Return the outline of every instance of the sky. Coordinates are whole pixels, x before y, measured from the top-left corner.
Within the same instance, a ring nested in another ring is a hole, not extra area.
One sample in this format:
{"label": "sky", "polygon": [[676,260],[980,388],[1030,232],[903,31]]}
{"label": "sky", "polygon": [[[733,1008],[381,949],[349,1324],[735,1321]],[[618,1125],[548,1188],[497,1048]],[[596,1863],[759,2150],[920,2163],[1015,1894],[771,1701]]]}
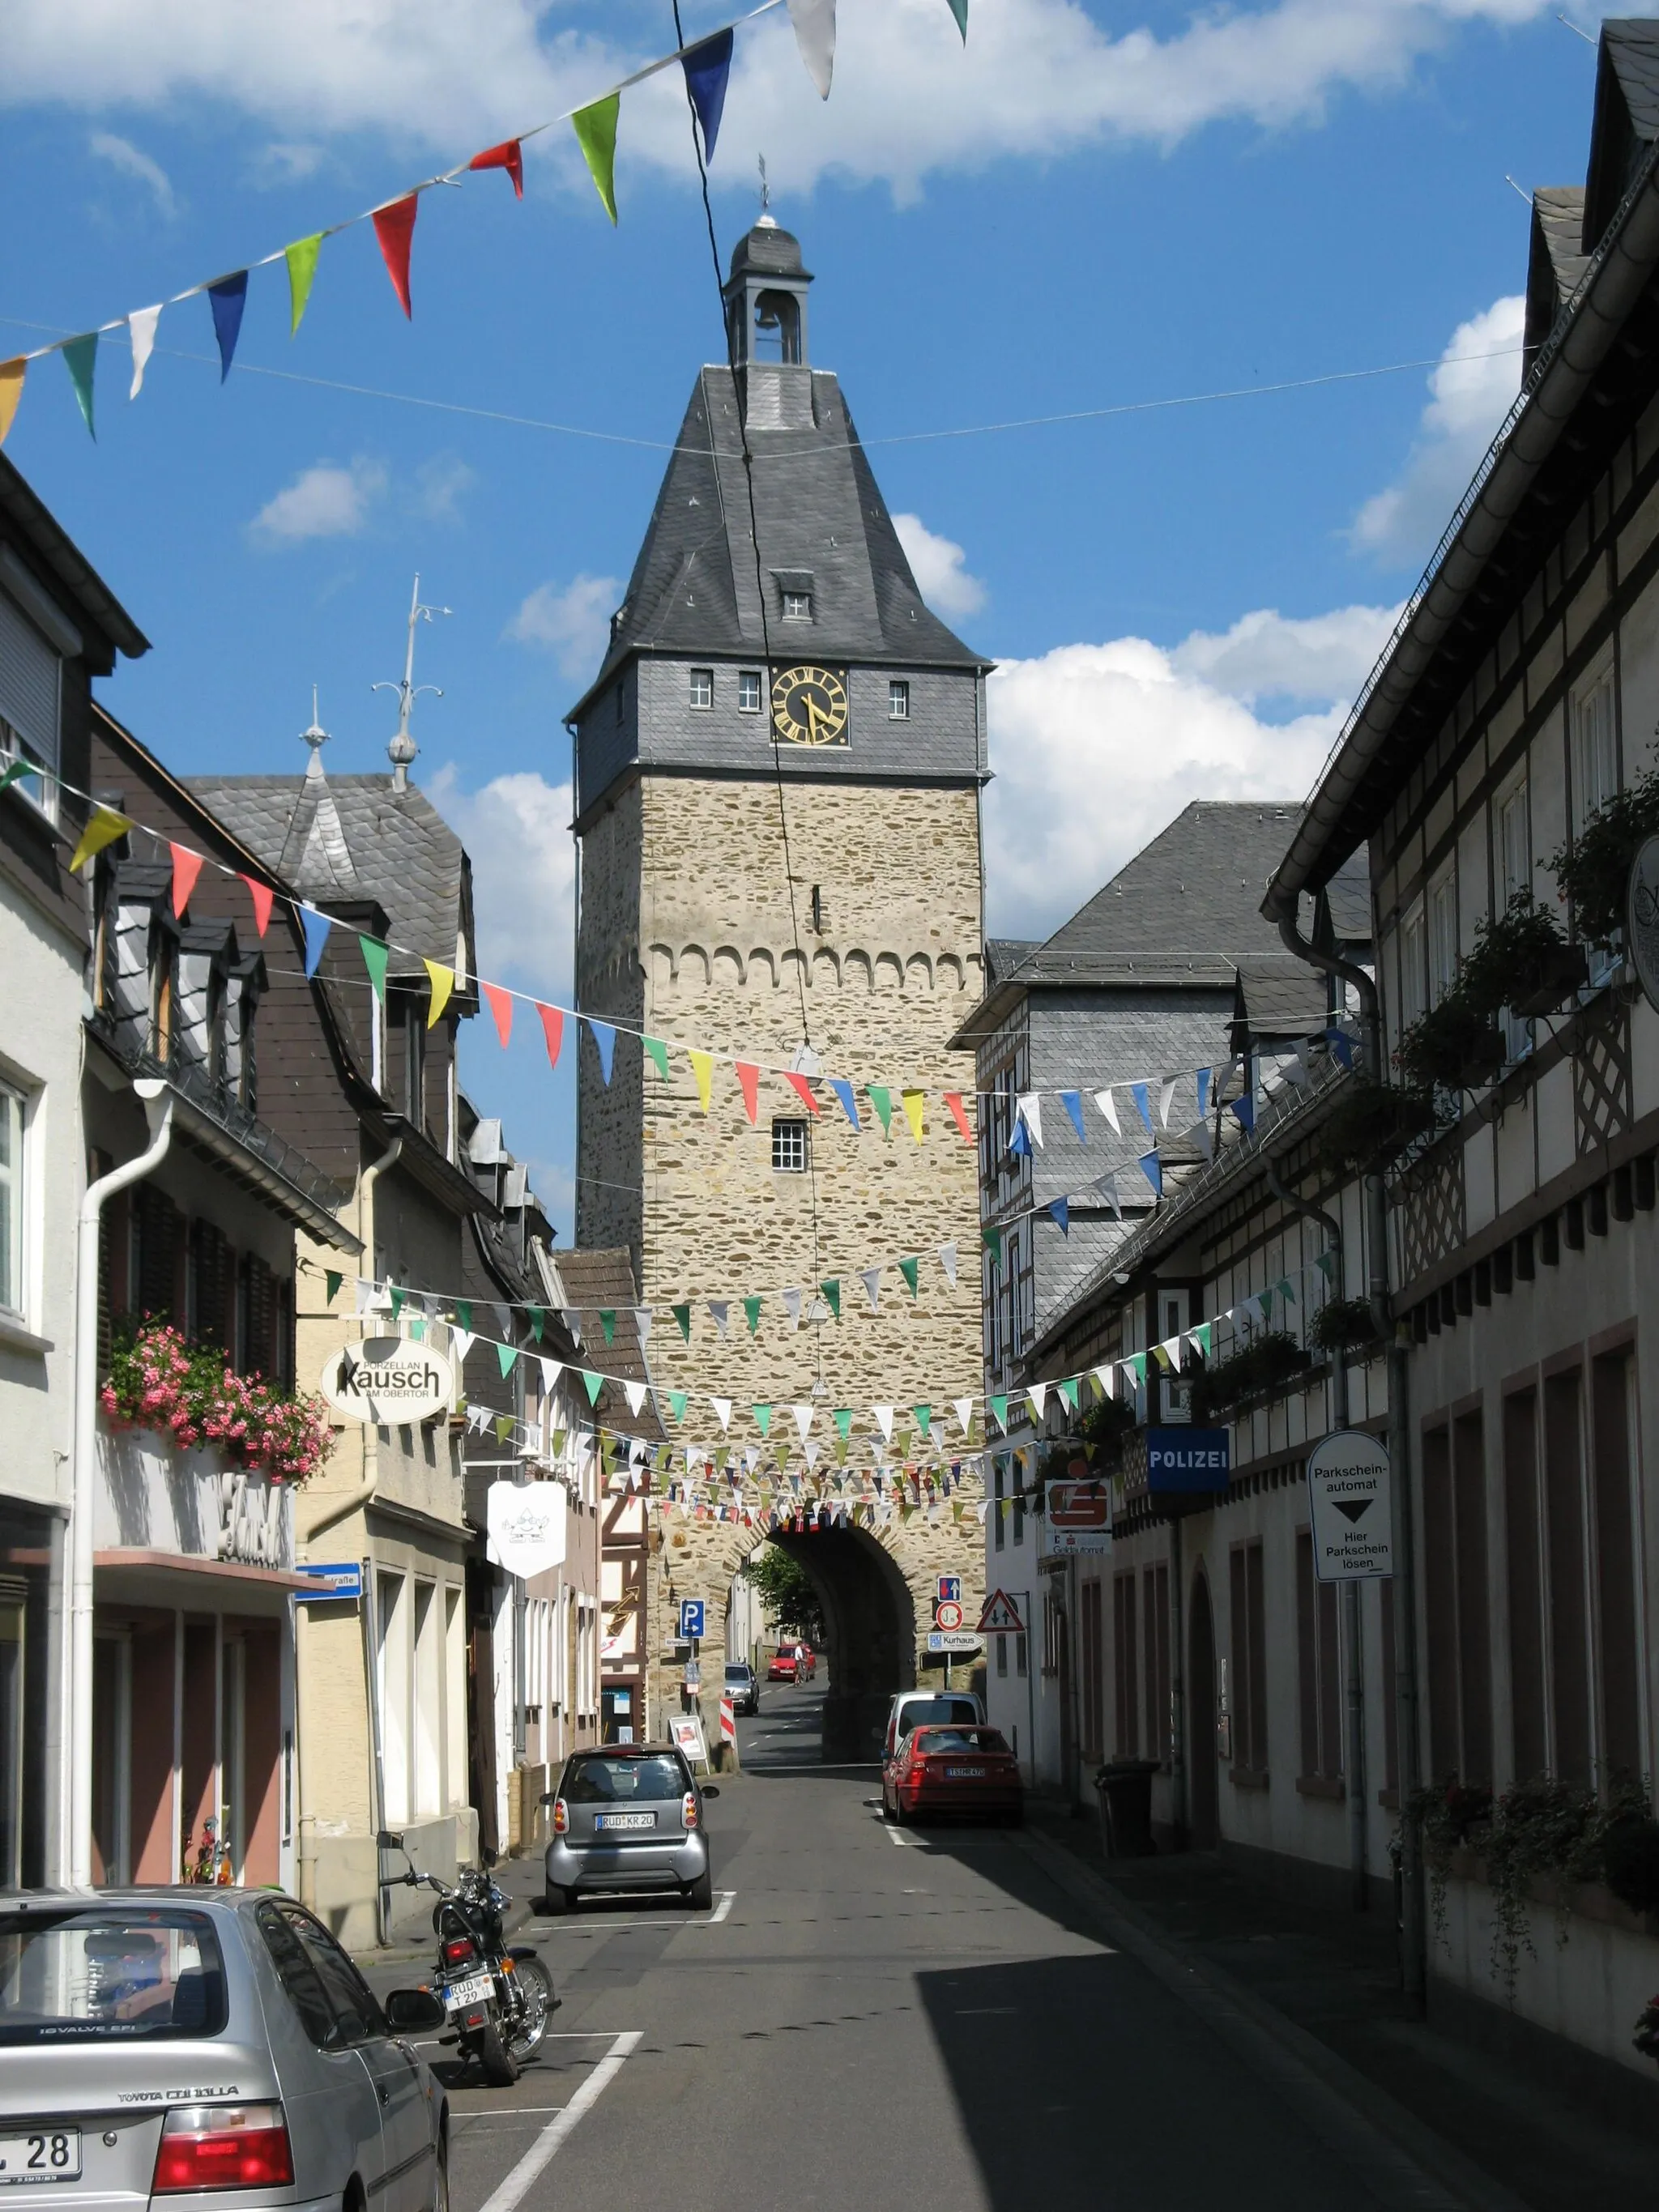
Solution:
{"label": "sky", "polygon": [[[841,0],[835,84],[819,101],[780,7],[744,27],[709,183],[721,261],[757,212],[757,157],[812,271],[811,356],[837,372],[928,603],[988,658],[992,781],[985,799],[988,921],[994,933],[1046,936],[1193,796],[1301,799],[1516,387],[1531,188],[1583,180],[1594,81],[1593,18],[1543,0],[1291,0],[1207,10],[1079,0],[972,0],[965,48],[945,0]],[[222,386],[206,301],[167,309],[137,398],[124,343],[102,348],[90,441],[60,362],[34,367],[6,449],[153,641],[101,688],[106,702],[179,771],[300,771],[314,684],[335,772],[384,769],[393,706],[370,686],[400,673],[411,581],[448,612],[419,634],[416,776],[469,842],[484,975],[568,1000],[572,957],[568,708],[594,671],[699,364],[722,353],[718,296],[678,71],[623,94],[612,228],[564,124],[529,142],[523,203],[499,171],[422,198],[405,321],[366,225],[327,242],[297,337],[282,266],[254,272],[235,366]],[[676,43],[665,0],[290,0],[279,10],[198,0],[10,0],[0,117],[13,204],[0,291],[0,353],[104,322],[271,252],[595,95]],[[483,1111],[501,1114],[562,1236],[571,1231],[573,1102],[523,1029],[502,1055],[486,1017],[464,1042],[463,1080]],[[682,0],[688,40],[728,19],[719,0]]]}

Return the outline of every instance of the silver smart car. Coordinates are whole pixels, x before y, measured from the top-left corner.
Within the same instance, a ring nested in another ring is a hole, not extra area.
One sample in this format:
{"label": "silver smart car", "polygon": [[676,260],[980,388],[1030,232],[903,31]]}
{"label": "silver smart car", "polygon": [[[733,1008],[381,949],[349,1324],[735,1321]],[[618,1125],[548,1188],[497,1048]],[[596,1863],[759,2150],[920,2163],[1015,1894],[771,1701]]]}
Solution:
{"label": "silver smart car", "polygon": [[283,1894],[187,1888],[0,1894],[0,2185],[37,2185],[30,2212],[137,2212],[164,2199],[179,2212],[207,2212],[232,2191],[237,2208],[305,2208],[309,2212],[447,2212],[447,2112],[443,2093],[404,2036],[440,2027],[442,2007],[423,1990],[396,1992],[382,2008],[343,1950],[313,1917]]}
{"label": "silver smart car", "polygon": [[698,1784],[684,1757],[673,1745],[611,1745],[580,1751],[569,1758],[555,1790],[543,1802],[550,1805],[552,1836],[545,1854],[546,1908],[551,1914],[567,1912],[580,1893],[676,1890],[693,1909],[708,1909],[713,1902],[711,1861],[704,1820],[704,1801],[719,1796],[717,1786]]}

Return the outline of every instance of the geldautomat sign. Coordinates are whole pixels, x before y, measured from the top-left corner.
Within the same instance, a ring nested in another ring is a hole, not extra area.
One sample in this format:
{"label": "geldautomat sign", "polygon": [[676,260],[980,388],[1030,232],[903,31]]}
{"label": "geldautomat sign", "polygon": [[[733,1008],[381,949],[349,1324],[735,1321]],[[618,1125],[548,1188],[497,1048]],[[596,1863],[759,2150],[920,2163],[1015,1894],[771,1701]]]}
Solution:
{"label": "geldautomat sign", "polygon": [[454,1390],[453,1375],[447,1359],[425,1345],[396,1337],[368,1338],[331,1353],[321,1376],[320,1390],[331,1407],[347,1417],[376,1425],[416,1425],[448,1408]]}
{"label": "geldautomat sign", "polygon": [[1150,1492],[1187,1493],[1225,1491],[1231,1478],[1230,1431],[1224,1429],[1203,1429],[1188,1426],[1152,1427],[1147,1431],[1148,1484]]}

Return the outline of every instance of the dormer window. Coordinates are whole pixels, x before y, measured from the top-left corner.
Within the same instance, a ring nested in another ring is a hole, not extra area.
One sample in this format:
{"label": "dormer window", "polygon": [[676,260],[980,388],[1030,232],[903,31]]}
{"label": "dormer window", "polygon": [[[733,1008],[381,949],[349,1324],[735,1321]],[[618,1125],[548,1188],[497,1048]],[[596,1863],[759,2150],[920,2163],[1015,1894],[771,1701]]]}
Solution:
{"label": "dormer window", "polygon": [[36,618],[10,590],[0,589],[0,768],[21,760],[49,773],[21,778],[14,787],[24,793],[52,821],[58,818],[63,653],[46,633],[55,628],[64,647],[80,643],[70,626],[27,576],[17,581],[19,593],[27,586]]}
{"label": "dormer window", "polygon": [[811,621],[812,615],[811,594],[807,591],[785,589],[782,597],[782,611],[785,620]]}

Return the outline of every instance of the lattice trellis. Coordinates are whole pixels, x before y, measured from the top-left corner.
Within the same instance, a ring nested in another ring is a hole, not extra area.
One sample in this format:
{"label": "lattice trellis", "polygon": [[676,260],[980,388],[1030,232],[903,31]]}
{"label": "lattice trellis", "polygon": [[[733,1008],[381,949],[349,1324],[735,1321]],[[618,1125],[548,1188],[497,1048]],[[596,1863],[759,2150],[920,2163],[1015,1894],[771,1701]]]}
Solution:
{"label": "lattice trellis", "polygon": [[1400,1186],[1405,1280],[1409,1283],[1464,1243],[1466,1235],[1466,1212],[1462,1148],[1454,1145],[1441,1161],[1413,1170]]}
{"label": "lattice trellis", "polygon": [[1574,1088],[1577,1146],[1579,1154],[1598,1148],[1630,1127],[1632,1117],[1630,1030],[1627,1011],[1610,1000],[1582,1023],[1574,1053]]}

